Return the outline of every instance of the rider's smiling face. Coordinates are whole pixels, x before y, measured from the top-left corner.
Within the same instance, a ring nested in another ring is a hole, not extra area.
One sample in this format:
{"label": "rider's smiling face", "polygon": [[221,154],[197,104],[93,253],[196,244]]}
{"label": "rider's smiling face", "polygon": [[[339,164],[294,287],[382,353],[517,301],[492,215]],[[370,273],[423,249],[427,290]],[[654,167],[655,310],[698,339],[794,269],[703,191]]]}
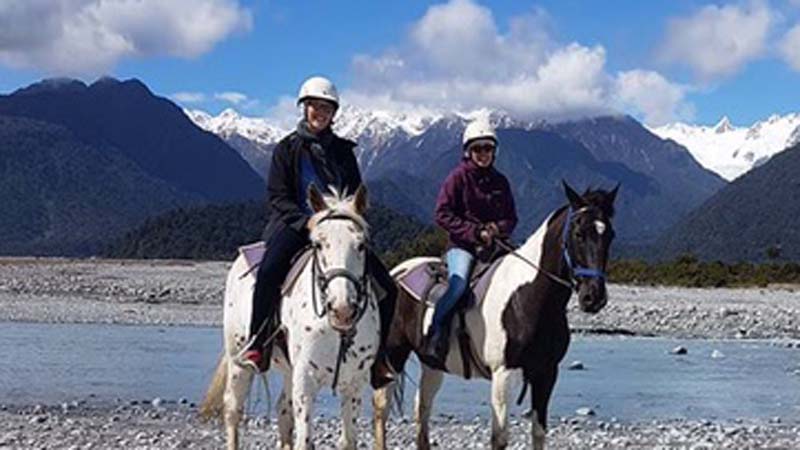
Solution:
{"label": "rider's smiling face", "polygon": [[473,162],[480,167],[486,168],[492,165],[494,158],[495,146],[491,144],[474,144],[469,147],[470,152],[470,156]]}
{"label": "rider's smiling face", "polygon": [[305,117],[307,122],[313,133],[318,133],[324,130],[330,125],[336,110],[335,105],[330,102],[324,100],[311,98],[305,101]]}

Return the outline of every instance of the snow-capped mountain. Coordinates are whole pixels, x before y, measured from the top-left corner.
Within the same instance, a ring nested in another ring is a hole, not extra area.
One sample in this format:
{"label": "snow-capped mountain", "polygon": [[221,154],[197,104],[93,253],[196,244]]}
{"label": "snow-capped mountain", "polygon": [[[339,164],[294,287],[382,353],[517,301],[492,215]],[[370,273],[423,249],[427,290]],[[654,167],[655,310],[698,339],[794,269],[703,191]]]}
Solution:
{"label": "snow-capped mountain", "polygon": [[649,129],[655,134],[664,139],[670,139],[686,147],[701,165],[728,180],[732,180],[753,168],[762,164],[775,154],[790,146],[800,138],[800,114],[789,114],[784,116],[774,115],[749,127],[734,127],[728,118],[724,117],[714,126],[699,126],[677,123]]}
{"label": "snow-capped mountain", "polygon": [[200,128],[218,135],[225,139],[237,134],[252,141],[267,145],[275,143],[288,132],[264,118],[245,117],[229,107],[215,117],[202,110],[184,110],[185,114]]}

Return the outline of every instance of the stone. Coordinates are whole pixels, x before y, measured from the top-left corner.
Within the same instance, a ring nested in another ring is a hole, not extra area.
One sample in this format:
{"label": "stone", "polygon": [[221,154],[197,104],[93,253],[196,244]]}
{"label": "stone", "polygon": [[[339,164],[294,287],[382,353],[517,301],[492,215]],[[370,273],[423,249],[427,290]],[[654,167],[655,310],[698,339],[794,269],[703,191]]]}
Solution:
{"label": "stone", "polygon": [[671,353],[675,355],[684,355],[688,353],[688,349],[686,347],[680,346],[676,346],[676,347],[672,349],[670,353]]}
{"label": "stone", "polygon": [[716,359],[720,359],[725,357],[725,356],[721,351],[714,349],[711,354],[711,358]]}
{"label": "stone", "polygon": [[581,407],[576,410],[576,414],[580,416],[594,416],[595,412],[592,408],[588,407]]}
{"label": "stone", "polygon": [[568,367],[568,370],[584,370],[585,368],[584,364],[580,361],[576,360],[577,361],[573,361]]}

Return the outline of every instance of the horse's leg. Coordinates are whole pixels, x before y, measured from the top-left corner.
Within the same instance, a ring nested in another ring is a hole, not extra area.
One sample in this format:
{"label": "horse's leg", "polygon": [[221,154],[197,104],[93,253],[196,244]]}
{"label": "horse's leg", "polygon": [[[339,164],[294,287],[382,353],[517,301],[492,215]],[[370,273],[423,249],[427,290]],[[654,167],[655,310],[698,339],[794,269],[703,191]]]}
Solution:
{"label": "horse's leg", "polygon": [[426,450],[430,449],[429,430],[429,419],[432,408],[433,400],[441,385],[444,374],[423,364],[421,366],[421,375],[415,403],[415,412],[417,428],[417,449]]}
{"label": "horse's leg", "polygon": [[491,387],[492,425],[491,446],[492,450],[505,449],[508,444],[508,384],[510,373],[506,368],[502,367],[495,370],[492,375]]}
{"label": "horse's leg", "polygon": [[310,365],[301,363],[293,367],[292,380],[292,407],[296,432],[294,443],[294,450],[307,450],[313,448],[312,441],[312,435],[310,427],[313,410],[313,404],[318,388],[309,371],[303,370],[303,367],[307,367]]}
{"label": "horse's leg", "polygon": [[341,399],[341,410],[342,432],[339,442],[339,448],[343,450],[355,450],[357,446],[356,435],[356,421],[360,414],[362,400],[360,394],[363,390],[359,389],[352,389],[348,388],[340,391]]}
{"label": "horse's leg", "polygon": [[533,413],[532,422],[532,441],[534,450],[544,450],[547,424],[548,406],[551,394],[557,378],[558,370],[557,366],[554,365],[549,369],[544,370],[537,373],[534,378],[531,400]]}
{"label": "horse's leg", "polygon": [[373,392],[373,408],[374,414],[373,418],[374,432],[374,437],[375,441],[374,450],[384,450],[387,448],[386,443],[386,429],[387,421],[391,408],[391,402],[395,387],[395,383],[392,383]]}
{"label": "horse's leg", "polygon": [[294,427],[294,419],[291,400],[292,390],[291,376],[285,374],[282,390],[277,404],[278,412],[278,423],[280,446],[280,450],[291,450],[293,441],[292,434]]}
{"label": "horse's leg", "polygon": [[239,446],[238,426],[243,414],[245,401],[251,385],[253,373],[250,369],[243,368],[233,362],[228,357],[228,375],[224,395],[224,418],[227,440],[227,448],[230,450],[236,450]]}

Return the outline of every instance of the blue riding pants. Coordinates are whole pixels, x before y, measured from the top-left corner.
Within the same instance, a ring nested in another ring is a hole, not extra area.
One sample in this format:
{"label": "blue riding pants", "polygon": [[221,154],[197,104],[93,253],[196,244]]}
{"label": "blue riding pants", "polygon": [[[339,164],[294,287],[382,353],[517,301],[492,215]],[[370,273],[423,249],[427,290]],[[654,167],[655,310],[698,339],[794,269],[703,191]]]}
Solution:
{"label": "blue riding pants", "polygon": [[453,309],[466,290],[474,258],[471,253],[461,248],[455,247],[449,250],[446,254],[446,258],[448,269],[448,288],[436,305],[433,320],[433,325],[435,330],[439,329],[446,324],[450,317],[450,313]]}

